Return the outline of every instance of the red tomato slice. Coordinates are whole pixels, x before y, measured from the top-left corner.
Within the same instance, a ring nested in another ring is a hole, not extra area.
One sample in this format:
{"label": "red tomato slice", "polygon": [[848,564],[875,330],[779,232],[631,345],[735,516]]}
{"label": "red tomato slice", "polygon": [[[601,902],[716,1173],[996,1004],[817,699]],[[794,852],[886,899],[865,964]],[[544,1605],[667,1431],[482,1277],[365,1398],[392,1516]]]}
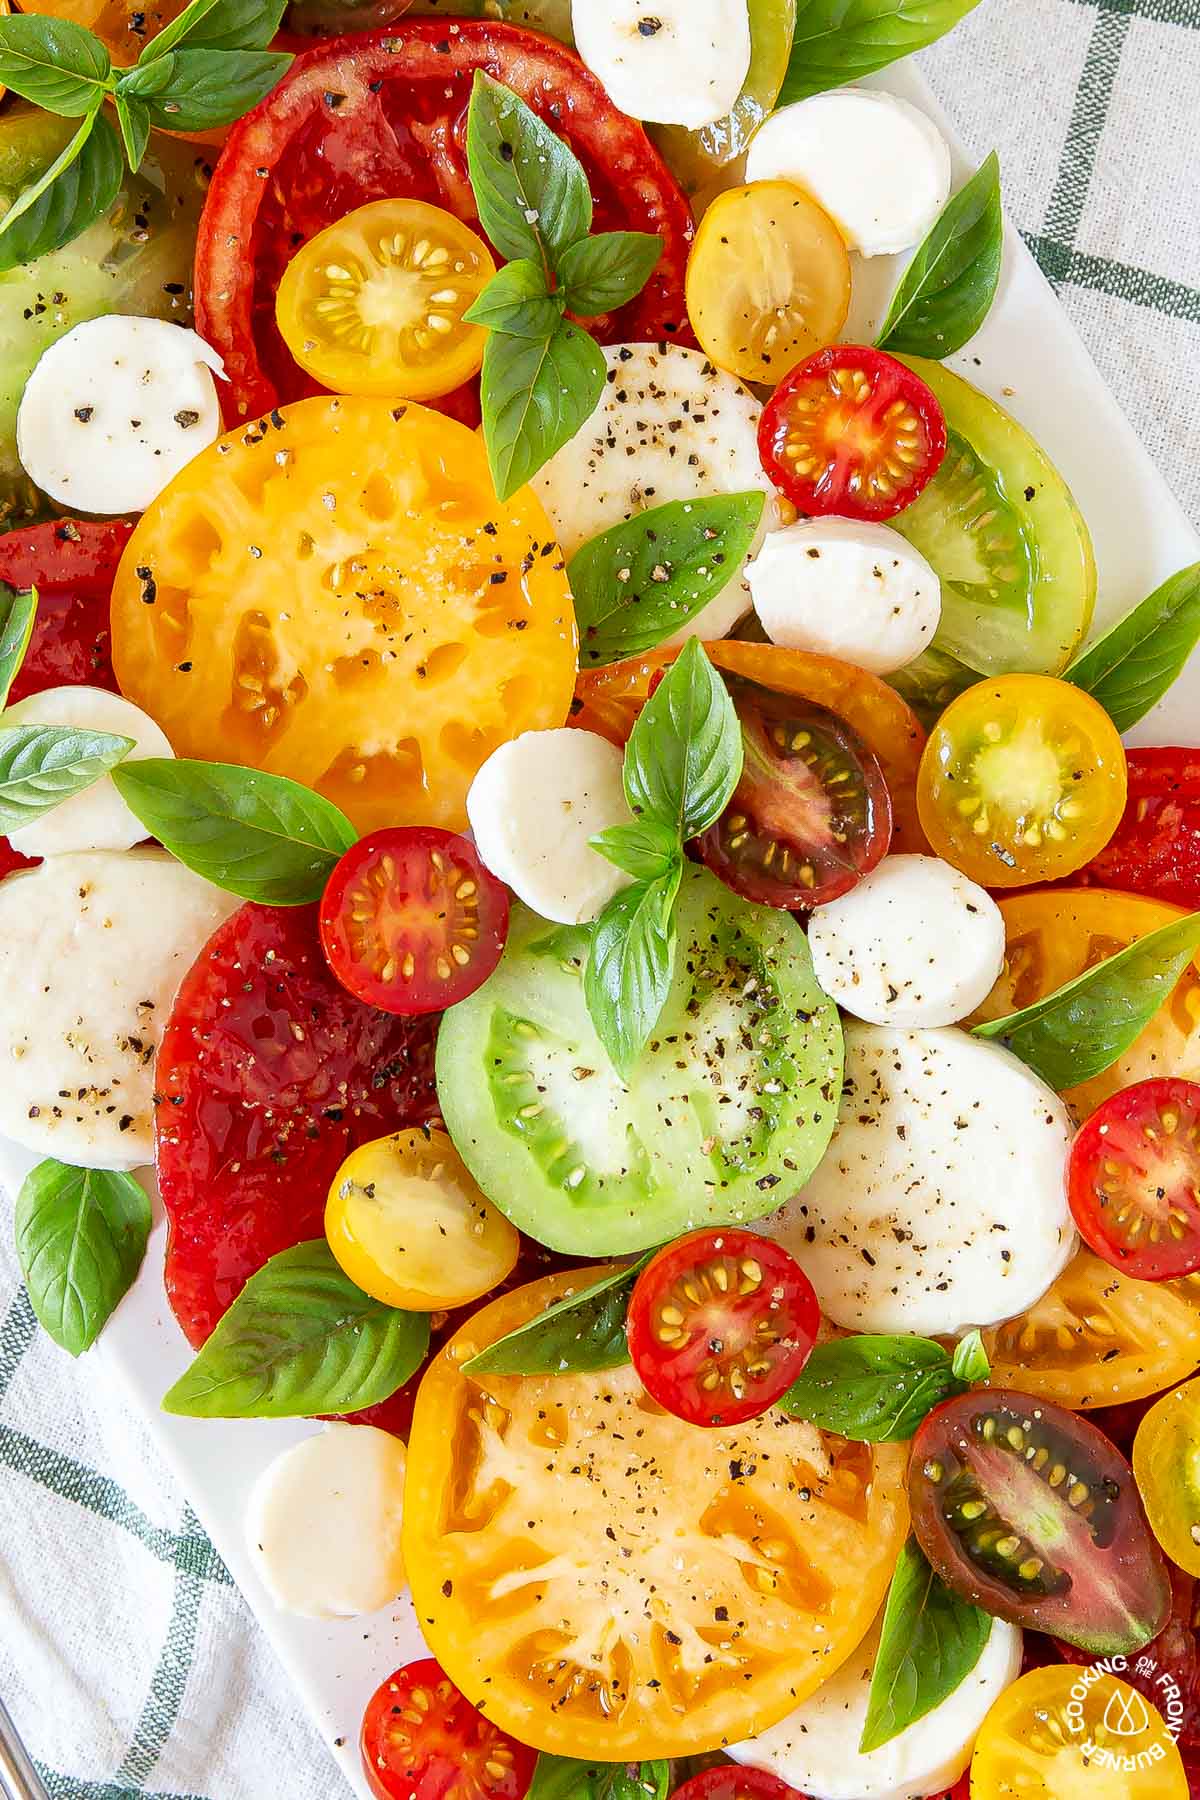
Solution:
{"label": "red tomato slice", "polygon": [[1127,753],[1127,800],[1124,814],[1109,842],[1087,866],[1071,877],[1072,885],[1098,886],[1142,894],[1191,909],[1200,908],[1200,749],[1176,748],[1131,749]]}
{"label": "red tomato slice", "polygon": [[910,369],[882,351],[861,346],[831,346],[795,366],[765,406],[758,431],[762,465],[773,482],[800,511],[812,515],[837,514],[865,520],[888,520],[912,502],[938,469],[946,450],[946,425],[941,406],[931,389]]}
{"label": "red tomato slice", "polygon": [[482,69],[518,93],[565,138],[587,172],[595,204],[595,230],[627,229],[631,221],[665,240],[661,262],[640,295],[619,311],[590,322],[601,341],[679,339],[685,324],[684,280],[693,227],[689,203],[640,126],[616,110],[599,83],[570,50],[522,29],[481,20],[404,18],[382,30],[326,41],[301,55],[266,100],[233,128],[214,174],[200,223],[195,278],[197,330],[224,356],[231,387],[230,418],[242,418],[318,391],[287,352],[275,323],[275,296],[283,269],[298,247],[334,220],[370,201],[400,194],[443,206],[471,224],[477,220],[463,148],[466,114],[475,69]]}
{"label": "red tomato slice", "polygon": [[411,826],[380,831],[360,840],[337,862],[320,905],[320,937],[329,966],[344,988],[363,1002],[395,1014],[412,1015],[438,1011],[471,995],[496,968],[507,937],[509,917],[508,890],[486,870],[469,839],[440,828]]}
{"label": "red tomato slice", "polygon": [[285,909],[246,904],[217,930],[180,986],[157,1058],[156,1169],[170,1228],[166,1264],[167,1296],[191,1344],[200,1346],[248,1279],[268,1258],[293,1244],[322,1236],[326,1190],[344,1159],[360,1142],[427,1121],[437,1113],[433,1065],[436,1020],[404,1021],[365,1006],[339,986],[322,957],[315,906]]}
{"label": "red tomato slice", "polygon": [[805,1800],[805,1796],[766,1770],[730,1763],[702,1771],[675,1789],[672,1800]]}
{"label": "red tomato slice", "polygon": [[638,1277],[630,1302],[627,1327],[630,1356],[648,1393],[671,1414],[691,1424],[718,1428],[739,1423],[764,1413],[795,1380],[811,1352],[820,1320],[818,1303],[810,1281],[784,1247],[748,1231],[728,1228],[693,1232],[660,1251]]}
{"label": "red tomato slice", "polygon": [[1113,1266],[1141,1280],[1159,1280],[1191,1274],[1200,1264],[1200,1084],[1176,1078],[1157,1078],[1134,1084],[1109,1097],[1083,1124],[1072,1143],[1068,1180],[1069,1202],[1076,1226],[1087,1244]]}
{"label": "red tomato slice", "polygon": [[364,1770],[373,1793],[381,1800],[522,1800],[532,1780],[538,1753],[517,1741],[480,1713],[449,1680],[435,1659],[428,1658],[404,1666],[380,1685],[368,1704],[362,1725],[361,1746]]}

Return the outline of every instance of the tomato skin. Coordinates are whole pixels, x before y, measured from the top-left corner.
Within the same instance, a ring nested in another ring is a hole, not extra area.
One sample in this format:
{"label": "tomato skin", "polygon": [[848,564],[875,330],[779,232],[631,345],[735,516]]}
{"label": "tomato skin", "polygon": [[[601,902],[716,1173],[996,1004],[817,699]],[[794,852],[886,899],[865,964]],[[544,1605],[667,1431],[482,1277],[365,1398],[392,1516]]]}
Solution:
{"label": "tomato skin", "polygon": [[377,1800],[522,1800],[533,1778],[537,1753],[511,1737],[474,1708],[449,1680],[433,1657],[408,1664],[382,1683],[369,1702],[363,1720],[360,1742],[364,1772]]}
{"label": "tomato skin", "polygon": [[40,598],[27,655],[12,684],[10,704],[54,686],[85,684],[118,692],[110,655],[108,603],[115,572],[133,527],[128,522],[63,519],[0,534],[0,580],[19,590],[35,587]]}
{"label": "tomato skin", "polygon": [[1200,1266],[1200,1084],[1169,1078],[1140,1082],[1110,1097],[1088,1119],[1072,1142],[1068,1178],[1070,1206],[1082,1238],[1105,1260],[1144,1281],[1188,1275]]}
{"label": "tomato skin", "polygon": [[[1162,1676],[1179,1687],[1179,1703],[1182,1707],[1178,1741],[1182,1748],[1200,1746],[1200,1645],[1196,1633],[1197,1607],[1196,1584],[1193,1577],[1171,1563],[1168,1568],[1172,1594],[1171,1613],[1161,1632],[1120,1672],[1121,1678],[1159,1708],[1165,1708],[1166,1694]],[[1089,1662],[1086,1653],[1059,1640],[1043,1640],[1064,1662],[1079,1665]]]}
{"label": "tomato skin", "polygon": [[730,1764],[706,1770],[692,1777],[674,1790],[671,1800],[806,1800],[804,1796],[767,1770]]}
{"label": "tomato skin", "polygon": [[1138,893],[1192,910],[1200,908],[1200,750],[1179,747],[1127,750],[1128,795],[1124,813],[1108,843],[1073,878],[1074,883]]}

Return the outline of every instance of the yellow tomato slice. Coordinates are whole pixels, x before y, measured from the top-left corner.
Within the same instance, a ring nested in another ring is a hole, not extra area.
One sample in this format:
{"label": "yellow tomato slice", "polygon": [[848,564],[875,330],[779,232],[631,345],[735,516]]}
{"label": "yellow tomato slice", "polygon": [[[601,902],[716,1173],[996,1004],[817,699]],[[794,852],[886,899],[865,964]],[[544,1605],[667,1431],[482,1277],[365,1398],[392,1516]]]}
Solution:
{"label": "yellow tomato slice", "polygon": [[220,439],[186,467],[143,515],[118,570],[112,601],[112,654],[121,690],[159,721],[180,756],[240,763],[296,778],[340,805],[362,832],[400,823],[466,828],[465,794],[476,771],[498,744],[527,730],[561,725],[570,707],[576,666],[573,606],[553,528],[530,489],[497,503],[481,439],[462,425],[411,403],[327,397],[299,402]]}
{"label": "yellow tomato slice", "polygon": [[496,271],[486,244],[454,215],[437,206],[405,197],[374,201],[338,219],[306,243],[289,262],[276,293],[276,315],[280,331],[294,359],[323,386],[337,393],[403,397],[421,401],[442,397],[479,372],[487,331],[462,319]]}
{"label": "yellow tomato slice", "polygon": [[986,1716],[976,1741],[970,1773],[971,1800],[1188,1800],[1189,1788],[1181,1757],[1159,1709],[1114,1674],[1075,1665],[1058,1664],[1029,1671],[1003,1693]]}
{"label": "yellow tomato slice", "polygon": [[849,255],[833,220],[802,190],[784,181],[768,181],[728,190],[713,202],[700,225],[689,260],[686,287],[688,313],[700,344],[713,362],[746,381],[776,385],[801,359],[835,341],[848,314],[851,286]]}
{"label": "yellow tomato slice", "polygon": [[1132,1461],[1138,1488],[1150,1524],[1165,1553],[1192,1577],[1200,1577],[1200,1379],[1189,1381],[1164,1395],[1147,1413],[1138,1427],[1133,1446]]}
{"label": "yellow tomato slice", "polygon": [[462,1365],[493,1342],[607,1271],[593,1268],[538,1281],[496,1301],[465,1324],[432,1365],[420,1388],[409,1446],[403,1547],[421,1630],[451,1679],[502,1728],[543,1751],[609,1762],[678,1755],[714,1748],[774,1723],[833,1672],[866,1634],[887,1587],[907,1525],[903,1446],[850,1443],[775,1411],[730,1430],[699,1430],[665,1413],[643,1390],[632,1367],[548,1377],[464,1375]]}
{"label": "yellow tomato slice", "polygon": [[520,1247],[519,1232],[485,1199],[445,1131],[437,1128],[404,1131],[360,1145],[346,1158],[330,1188],[324,1219],[326,1236],[339,1265],[356,1285],[385,1304],[400,1309],[431,1312],[458,1307],[487,1294],[514,1270]]}

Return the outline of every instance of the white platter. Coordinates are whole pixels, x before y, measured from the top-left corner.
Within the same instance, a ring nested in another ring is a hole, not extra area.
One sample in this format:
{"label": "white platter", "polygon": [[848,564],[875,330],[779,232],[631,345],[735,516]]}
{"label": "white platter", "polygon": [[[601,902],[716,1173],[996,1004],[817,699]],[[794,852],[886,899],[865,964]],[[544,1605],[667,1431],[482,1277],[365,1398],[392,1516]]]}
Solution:
{"label": "white platter", "polygon": [[[370,1800],[358,1764],[357,1737],[363,1706],[378,1682],[400,1664],[424,1652],[408,1602],[368,1618],[324,1624],[297,1620],[278,1614],[252,1571],[242,1545],[244,1499],[256,1475],[278,1450],[313,1431],[310,1422],[199,1422],[168,1417],[158,1410],[160,1396],[188,1363],[190,1352],[165,1300],[162,1278],[166,1226],[159,1216],[141,1275],[93,1352],[141,1410],[167,1460],[283,1662],[353,1792]],[[1071,485],[1094,538],[1101,580],[1096,626],[1104,627],[1176,569],[1200,557],[1200,540],[1142,448],[1032,258],[1009,226],[1000,296],[982,332],[948,364],[1013,412],[1046,450]],[[1200,651],[1181,680],[1131,736],[1139,743],[1186,743],[1200,739]],[[898,275],[897,258],[855,265],[856,295],[846,339],[870,343]],[[939,122],[955,151],[956,186],[970,170],[952,130],[920,74],[900,66],[871,83],[912,100]],[[13,1192],[34,1159],[0,1138],[0,1182]],[[264,1793],[276,1772],[263,1770]]]}

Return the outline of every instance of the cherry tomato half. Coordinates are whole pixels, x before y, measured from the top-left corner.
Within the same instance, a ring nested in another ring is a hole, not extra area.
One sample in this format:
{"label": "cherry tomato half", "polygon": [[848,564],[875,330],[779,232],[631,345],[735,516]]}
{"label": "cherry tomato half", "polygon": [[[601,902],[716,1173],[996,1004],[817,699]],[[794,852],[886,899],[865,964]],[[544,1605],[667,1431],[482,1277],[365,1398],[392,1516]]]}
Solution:
{"label": "cherry tomato half", "polygon": [[630,1353],[637,1372],[650,1395],[676,1417],[696,1426],[725,1427],[757,1417],[777,1401],[799,1374],[811,1352],[820,1321],[819,1306],[811,1283],[783,1246],[738,1228],[692,1232],[658,1253],[638,1277],[630,1302],[627,1329]]}
{"label": "cherry tomato half", "polygon": [[1138,1428],[1133,1444],[1132,1461],[1141,1496],[1153,1531],[1166,1554],[1191,1576],[1200,1576],[1200,1377],[1173,1388],[1150,1408]]}
{"label": "cherry tomato half", "polygon": [[1200,908],[1200,751],[1187,748],[1130,749],[1127,753],[1128,796],[1124,813],[1108,843],[1074,879],[1081,884],[1132,892],[1192,909]]}
{"label": "cherry tomato half", "polygon": [[1072,1143],[1068,1179],[1070,1207],[1081,1236],[1104,1260],[1142,1280],[1159,1280],[1189,1274],[1200,1266],[1200,1083],[1174,1078],[1160,1078],[1137,1083],[1108,1098],[1087,1120]]}
{"label": "cherry tomato half", "polygon": [[362,1724],[361,1753],[368,1783],[379,1800],[522,1800],[531,1783],[538,1753],[507,1734],[469,1703],[431,1657],[406,1665],[381,1684],[368,1704]]}
{"label": "cherry tomato half", "polygon": [[672,1800],[804,1800],[804,1796],[776,1776],[765,1770],[730,1763],[702,1771],[674,1790]]}
{"label": "cherry tomato half", "polygon": [[347,990],[371,1006],[407,1016],[440,1010],[471,995],[496,968],[507,937],[509,913],[508,891],[485,869],[469,839],[435,827],[413,826],[388,829],[363,838],[342,857],[331,875],[320,906],[321,943],[332,971]]}
{"label": "cherry tomato half", "polygon": [[763,411],[759,431],[760,457],[770,479],[800,511],[811,515],[836,514],[864,520],[887,520],[913,502],[941,465],[947,444],[945,416],[935,394],[914,372],[884,352],[868,347],[837,345],[822,350],[797,365],[776,390]]}
{"label": "cherry tomato half", "polygon": [[1180,1755],[1160,1711],[1115,1674],[1054,1664],[1030,1669],[1002,1693],[987,1715],[976,1740],[970,1775],[970,1800],[1083,1800],[1094,1793],[1098,1800],[1188,1800],[1189,1788]]}

